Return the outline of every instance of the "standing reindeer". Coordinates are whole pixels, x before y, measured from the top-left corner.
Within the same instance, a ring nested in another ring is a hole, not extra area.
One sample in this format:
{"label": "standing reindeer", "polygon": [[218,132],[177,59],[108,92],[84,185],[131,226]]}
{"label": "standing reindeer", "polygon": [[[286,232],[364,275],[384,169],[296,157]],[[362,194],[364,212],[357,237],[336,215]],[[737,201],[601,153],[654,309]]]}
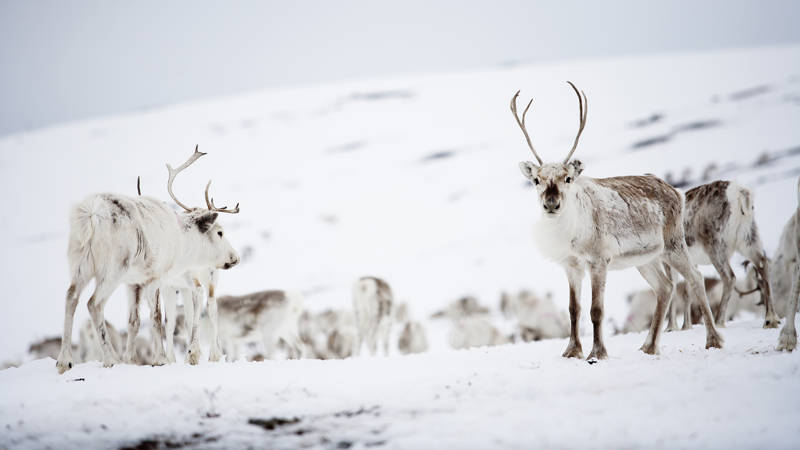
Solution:
{"label": "standing reindeer", "polygon": [[693,299],[701,303],[706,326],[706,347],[722,348],[723,340],[716,330],[703,286],[702,276],[689,258],[682,221],[683,200],[680,194],[666,182],[654,176],[627,176],[597,179],[580,176],[584,167],[579,160],[570,161],[586,123],[588,104],[585,94],[568,82],[579,98],[579,128],[571,149],[563,161],[545,164],[534,149],[525,125],[525,116],[533,100],[527,104],[521,119],[517,112],[518,91],[511,99],[510,108],[538,164],[528,161],[519,163],[523,175],[535,185],[543,211],[542,218],[535,226],[535,236],[540,252],[565,268],[570,290],[570,339],[563,356],[581,358],[583,354],[578,332],[581,282],[587,270],[590,274],[592,290],[591,314],[594,336],[593,347],[588,360],[607,359],[602,330],[607,271],[635,267],[656,293],[658,302],[650,330],[641,350],[648,354],[657,354],[662,325],[673,287],[672,281],[665,272],[664,263],[677,270],[688,282]]}
{"label": "standing reindeer", "polygon": [[[730,259],[734,252],[738,252],[751,262],[756,273],[757,287],[761,294],[762,301],[765,305],[765,317],[764,328],[776,328],[780,321],[773,308],[768,275],[768,263],[754,218],[752,196],[749,190],[729,181],[717,181],[696,187],[687,191],[684,217],[683,221],[686,239],[690,255],[694,264],[712,264],[720,276],[722,283],[722,292],[719,307],[716,312],[716,326],[724,326],[727,315],[728,303],[735,286],[735,275],[729,264]],[[684,329],[691,327],[691,308],[686,308]]]}
{"label": "standing reindeer", "polygon": [[[184,212],[176,213],[164,203],[151,197],[131,197],[113,194],[94,194],[73,208],[71,213],[68,252],[71,280],[66,297],[64,328],[61,348],[56,365],[60,374],[73,367],[72,332],[74,314],[81,292],[91,280],[95,279],[95,290],[88,303],[88,308],[100,341],[104,366],[109,368],[120,361],[110,342],[104,319],[104,306],[112,292],[121,284],[127,285],[130,309],[125,357],[130,361],[133,357],[134,341],[139,327],[138,307],[143,296],[155,298],[155,306],[151,311],[154,333],[163,337],[157,290],[163,281],[173,279],[191,270],[199,270],[210,267],[228,269],[239,263],[239,256],[224,236],[222,227],[216,222],[220,208],[203,209],[186,207],[172,194],[172,183],[176,175],[204,154],[195,149],[194,155],[175,171],[168,165],[169,172],[168,191],[177,204],[184,208]],[[156,345],[156,363],[163,363],[166,359],[162,345]]]}
{"label": "standing reindeer", "polygon": [[376,277],[362,277],[353,285],[353,302],[357,331],[356,355],[360,353],[362,345],[366,343],[371,355],[375,355],[379,340],[382,345],[385,356],[389,354],[389,340],[392,323],[393,297],[392,290],[386,281]]}
{"label": "standing reindeer", "polygon": [[800,178],[797,187],[798,204],[797,208],[783,230],[780,238],[780,242],[775,262],[779,268],[783,268],[786,276],[785,284],[791,281],[791,290],[786,301],[784,310],[786,317],[784,325],[780,333],[777,349],[791,351],[795,349],[797,344],[797,336],[795,320],[800,294]]}

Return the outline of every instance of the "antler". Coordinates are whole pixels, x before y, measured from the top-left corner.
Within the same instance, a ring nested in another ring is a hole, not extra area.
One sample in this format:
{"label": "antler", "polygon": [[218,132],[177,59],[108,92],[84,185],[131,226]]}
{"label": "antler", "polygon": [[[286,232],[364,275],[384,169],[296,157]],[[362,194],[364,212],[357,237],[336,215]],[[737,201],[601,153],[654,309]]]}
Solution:
{"label": "antler", "polygon": [[518,90],[514,95],[511,100],[510,105],[511,110],[514,115],[515,119],[522,131],[529,147],[539,164],[540,166],[544,163],[535,150],[532,144],[525,125],[525,117],[532,103],[532,99],[530,100],[523,113],[521,121],[517,112],[517,99],[519,95],[520,91]]}
{"label": "antler", "polygon": [[172,185],[177,175],[193,163],[202,156],[203,156],[207,153],[199,152],[198,149],[199,145],[197,145],[194,152],[188,160],[181,165],[177,169],[173,169],[169,163],[165,164],[169,172],[169,176],[167,188],[169,194],[176,203],[187,211],[191,211],[193,209],[186,206],[177,199],[172,190]]}
{"label": "antler", "polygon": [[209,198],[209,189],[211,184],[211,180],[208,181],[205,191],[205,199],[207,204],[208,210],[218,212],[229,213],[234,214],[239,213],[239,204],[238,202],[233,210],[229,209],[225,206],[218,208],[214,205],[213,198]]}
{"label": "antler", "polygon": [[741,296],[749,295],[750,294],[761,290],[760,286],[757,285],[756,287],[750,290],[744,292],[740,290],[736,287],[734,287],[734,290]]}
{"label": "antler", "polygon": [[579,103],[579,117],[580,123],[578,132],[576,136],[572,147],[569,153],[562,163],[567,164],[575,151],[580,137],[585,127],[588,110],[588,101],[583,91],[579,91],[572,82],[568,81],[567,82],[575,92],[578,97]]}

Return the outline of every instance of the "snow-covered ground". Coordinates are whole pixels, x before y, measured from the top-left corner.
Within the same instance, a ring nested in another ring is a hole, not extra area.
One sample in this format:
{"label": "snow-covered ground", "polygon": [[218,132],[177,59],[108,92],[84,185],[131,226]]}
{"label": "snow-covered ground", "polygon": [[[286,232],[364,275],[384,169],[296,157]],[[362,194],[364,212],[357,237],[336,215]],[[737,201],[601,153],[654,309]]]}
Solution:
{"label": "snow-covered ground", "polygon": [[704,327],[664,335],[662,354],[653,358],[638,351],[645,334],[615,336],[606,341],[611,359],[594,365],[559,357],[567,341],[555,340],[464,351],[436,352],[414,356],[323,361],[310,360],[227,363],[206,363],[196,367],[181,364],[161,367],[119,366],[109,370],[97,363],[83,364],[59,377],[50,358],[1,371],[0,448],[109,448],[153,444],[207,448],[513,448],[796,448],[800,434],[800,353],[774,352],[777,330],[762,330],[759,319],[731,324],[725,329],[726,347],[722,350],[704,350]]}
{"label": "snow-covered ground", "polygon": [[[279,288],[303,291],[309,308],[349,307],[351,283],[364,274],[381,275],[418,319],[468,293],[495,307],[502,290],[552,291],[558,304],[567,309],[566,282],[562,270],[537,255],[530,232],[539,212],[535,195],[516,165],[531,156],[507,106],[516,89],[535,100],[527,122],[537,149],[546,161],[564,157],[577,129],[577,101],[564,80],[573,80],[589,97],[588,123],[575,156],[585,161],[584,177],[649,173],[697,184],[711,163],[717,166],[710,178],[731,178],[755,191],[756,215],[769,254],[773,253],[782,227],[796,206],[795,185],[800,167],[800,46],[505,67],[467,73],[366,81],[266,91],[63,125],[0,139],[0,172],[9,212],[0,223],[3,295],[0,299],[0,361],[22,359],[31,340],[60,333],[67,282],[66,242],[68,207],[92,192],[135,193],[136,176],[142,175],[143,193],[167,200],[165,162],[181,163],[198,143],[208,154],[176,181],[177,196],[192,204],[203,205],[202,190],[210,177],[217,204],[241,202],[242,214],[222,217],[228,237],[244,257],[241,265],[222,275],[220,294]],[[644,336],[612,337],[606,342],[613,359],[594,366],[559,358],[565,342],[554,341],[465,352],[446,351],[443,333],[432,333],[434,353],[417,357],[336,361],[299,361],[148,368],[121,366],[107,371],[89,363],[57,377],[53,361],[38,361],[0,373],[0,445],[65,446],[65,442],[132,443],[151,435],[220,440],[190,444],[228,446],[245,439],[275,439],[278,447],[339,440],[361,444],[486,446],[764,446],[799,440],[798,408],[780,401],[797,397],[798,356],[774,353],[777,330],[760,330],[753,319],[722,330],[728,344],[723,351],[703,351],[701,330],[664,336],[661,357],[647,357],[636,351]],[[626,312],[625,295],[647,286],[635,270],[610,275],[606,299],[607,319],[621,324]],[[284,430],[311,429],[301,436],[282,431],[266,432],[246,422],[249,418],[300,417],[300,423]],[[105,315],[117,326],[124,324],[126,302],[120,289],[109,302]],[[79,305],[75,328],[85,320],[88,289]],[[220,417],[203,418],[213,397]]]}

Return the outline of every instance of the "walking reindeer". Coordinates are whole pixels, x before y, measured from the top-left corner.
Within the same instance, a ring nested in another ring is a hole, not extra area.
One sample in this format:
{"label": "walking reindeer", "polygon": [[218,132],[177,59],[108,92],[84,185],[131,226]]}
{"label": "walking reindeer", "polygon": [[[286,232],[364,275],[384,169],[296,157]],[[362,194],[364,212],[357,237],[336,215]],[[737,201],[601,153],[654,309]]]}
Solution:
{"label": "walking reindeer", "polygon": [[[735,286],[735,276],[729,262],[734,252],[739,252],[753,265],[757,284],[755,290],[759,290],[765,307],[765,317],[764,328],[777,328],[780,322],[773,305],[768,274],[768,263],[754,218],[752,196],[749,190],[729,181],[717,181],[696,187],[686,192],[685,212],[683,220],[687,243],[692,261],[696,264],[712,264],[720,276],[722,283],[722,292],[719,307],[716,312],[716,326],[724,326],[727,315],[728,303]],[[691,327],[691,307],[685,309],[684,329]]]}
{"label": "walking reindeer", "polygon": [[592,296],[590,314],[593,325],[594,341],[588,360],[607,359],[602,330],[604,307],[604,295],[607,271],[635,267],[656,293],[658,302],[651,326],[641,350],[648,354],[657,354],[662,325],[673,287],[672,281],[665,272],[664,263],[673,268],[687,280],[693,300],[701,304],[706,327],[706,347],[722,348],[723,340],[715,327],[700,273],[689,258],[682,221],[683,200],[679,192],[664,181],[652,175],[599,178],[580,177],[585,166],[578,160],[571,160],[586,123],[588,104],[585,94],[568,82],[579,98],[579,128],[571,149],[562,162],[544,163],[535,150],[525,126],[525,116],[532,103],[528,103],[520,119],[516,109],[519,91],[510,99],[511,110],[538,164],[528,161],[519,163],[523,175],[535,185],[543,211],[541,220],[535,226],[535,240],[542,254],[565,268],[569,285],[570,339],[563,356],[581,358],[583,354],[578,332],[581,283],[587,270],[591,278]]}
{"label": "walking reindeer", "polygon": [[[227,212],[209,205],[209,209],[189,208],[179,202],[172,192],[172,183],[176,175],[204,154],[195,149],[194,154],[175,171],[168,165],[170,173],[168,190],[174,201],[185,210],[178,214],[159,200],[149,197],[131,197],[113,194],[94,194],[71,210],[68,252],[71,280],[66,296],[64,327],[61,348],[56,365],[60,374],[73,367],[72,344],[72,333],[74,314],[81,292],[91,280],[95,279],[95,289],[87,305],[100,341],[104,367],[110,367],[120,361],[110,342],[104,319],[104,306],[113,291],[121,284],[127,285],[130,309],[125,357],[128,361],[133,359],[134,342],[139,326],[138,306],[143,296],[156,298],[155,307],[151,309],[154,334],[163,338],[163,329],[156,291],[164,281],[177,278],[192,270],[201,270],[210,267],[228,269],[239,263],[239,256],[224,236],[222,228],[217,222],[218,212]],[[156,345],[156,363],[163,363],[166,359],[162,345]]]}
{"label": "walking reindeer", "polygon": [[791,351],[797,347],[797,335],[795,320],[800,294],[800,178],[797,188],[798,205],[794,213],[783,229],[775,262],[782,271],[786,276],[783,283],[792,286],[786,299],[784,310],[786,318],[780,333],[777,349]]}

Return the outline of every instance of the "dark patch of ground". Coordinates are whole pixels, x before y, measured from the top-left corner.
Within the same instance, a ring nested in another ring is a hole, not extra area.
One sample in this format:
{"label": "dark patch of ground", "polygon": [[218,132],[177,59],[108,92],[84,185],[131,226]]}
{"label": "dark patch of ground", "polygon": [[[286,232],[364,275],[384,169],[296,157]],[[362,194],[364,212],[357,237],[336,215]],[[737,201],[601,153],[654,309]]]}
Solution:
{"label": "dark patch of ground", "polygon": [[635,120],[631,123],[631,127],[636,128],[642,128],[659,122],[664,119],[664,115],[660,113],[654,113],[649,116],[644,118]]}
{"label": "dark patch of ground", "polygon": [[286,418],[275,417],[268,419],[254,418],[250,418],[248,421],[249,424],[257,426],[269,431],[273,431],[279,428],[300,423],[300,419],[296,417],[290,418]]}
{"label": "dark patch of ground", "polygon": [[759,85],[734,92],[729,95],[729,99],[732,101],[737,101],[744,100],[761,95],[768,93],[772,90],[772,87],[768,85]]}
{"label": "dark patch of ground", "polygon": [[424,163],[429,162],[436,161],[449,158],[455,156],[456,152],[452,150],[441,150],[443,151],[438,151],[425,156],[420,161]]}
{"label": "dark patch of ground", "polygon": [[200,433],[195,433],[190,436],[185,438],[161,436],[154,436],[146,438],[132,444],[119,447],[119,450],[149,450],[172,449],[176,449],[188,447],[194,447],[206,443],[216,442],[220,438],[216,436],[206,436]]}

